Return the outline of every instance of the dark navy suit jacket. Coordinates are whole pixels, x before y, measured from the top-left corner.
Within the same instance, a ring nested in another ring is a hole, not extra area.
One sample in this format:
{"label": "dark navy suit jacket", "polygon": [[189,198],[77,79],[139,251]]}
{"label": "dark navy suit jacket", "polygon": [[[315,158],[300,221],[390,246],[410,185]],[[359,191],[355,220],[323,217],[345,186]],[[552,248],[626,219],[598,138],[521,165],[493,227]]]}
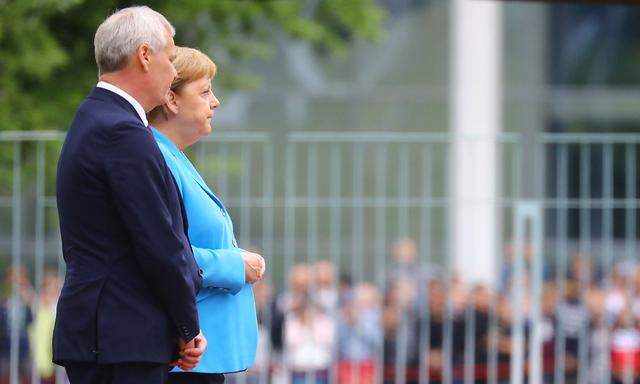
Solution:
{"label": "dark navy suit jacket", "polygon": [[57,200],[66,270],[65,281],[58,304],[53,344],[53,360],[60,364],[73,361],[102,363],[139,362],[167,363],[176,356],[178,336],[188,341],[198,335],[199,327],[195,299],[202,283],[202,277],[193,256],[187,233],[186,215],[173,178],[149,128],[144,126],[132,105],[120,96],[106,89],[95,88],[79,108],[66,137],[58,163],[57,186]]}

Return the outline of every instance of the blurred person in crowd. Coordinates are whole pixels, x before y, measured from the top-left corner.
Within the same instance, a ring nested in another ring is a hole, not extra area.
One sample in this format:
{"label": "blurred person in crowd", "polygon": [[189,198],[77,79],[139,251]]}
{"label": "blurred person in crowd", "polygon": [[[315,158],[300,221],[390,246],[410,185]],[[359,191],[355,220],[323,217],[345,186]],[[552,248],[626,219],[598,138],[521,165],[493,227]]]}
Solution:
{"label": "blurred person in crowd", "polygon": [[[500,279],[500,290],[503,292],[509,292],[513,283],[514,266],[517,248],[517,243],[510,241],[504,244],[503,253],[503,261],[501,266]],[[522,242],[522,249],[524,260],[525,270],[528,270],[533,253],[533,247],[531,243],[527,242]]]}
{"label": "blurred person in crowd", "polygon": [[[33,319],[31,307],[34,297],[34,292],[29,279],[27,270],[23,267],[8,268],[5,275],[3,291],[0,300],[0,383],[8,383],[10,375],[10,365],[11,337],[13,326],[17,328],[19,355],[18,353],[18,374],[21,380],[27,380],[31,374],[31,354],[28,331]],[[13,291],[15,283],[17,287],[17,292]]]}
{"label": "blurred person in crowd", "polygon": [[[488,351],[488,339],[490,307],[492,297],[488,287],[481,284],[475,285],[470,291],[461,280],[453,278],[450,288],[453,309],[451,325],[452,329],[452,342],[451,361],[453,365],[455,383],[464,381],[465,358],[467,354],[473,352],[473,360],[478,366],[483,365],[487,361]],[[483,382],[482,371],[474,368],[473,375],[476,383]]]}
{"label": "blurred person in crowd", "polygon": [[54,327],[56,306],[62,283],[56,271],[50,270],[44,272],[40,293],[38,309],[29,333],[31,346],[33,351],[33,358],[40,380],[45,384],[53,384],[55,381],[55,367],[52,361],[52,336]]}
{"label": "blurred person in crowd", "polygon": [[258,341],[255,361],[252,367],[247,370],[247,382],[250,384],[260,383],[262,377],[269,377],[270,371],[270,357],[272,349],[271,344],[271,340],[269,336],[273,306],[273,288],[271,284],[264,280],[262,280],[254,284],[253,288],[258,322]]}
{"label": "blurred person in crowd", "polygon": [[585,301],[591,317],[591,329],[589,333],[589,347],[591,359],[589,365],[589,382],[593,384],[598,384],[608,380],[609,354],[609,334],[610,330],[605,307],[605,292],[598,286],[595,285],[590,287],[585,296]]}
{"label": "blurred person in crowd", "polygon": [[195,298],[203,282],[186,233],[187,227],[183,203],[171,174],[149,128],[145,113],[164,102],[176,72],[171,62],[175,58],[174,29],[164,16],[147,6],[123,8],[110,16],[98,28],[94,36],[95,56],[99,71],[99,82],[78,109],[66,135],[59,159],[56,183],[57,204],[66,272],[64,284],[58,301],[53,342],[53,356],[55,363],[63,365],[72,384],[114,383],[159,384],[167,381],[167,364],[174,362],[187,370],[197,365],[207,345],[200,328]]}
{"label": "blurred person in crowd", "polygon": [[288,282],[287,289],[279,294],[276,298],[274,302],[271,319],[270,339],[272,348],[271,351],[272,377],[284,380],[288,380],[284,358],[284,325],[287,314],[291,312],[295,296],[305,296],[309,294],[313,276],[310,265],[305,263],[296,263],[288,272]]}
{"label": "blurred person in crowd", "polygon": [[342,272],[340,275],[338,285],[338,303],[339,307],[342,307],[351,299],[353,287],[353,280],[350,274],[346,272]]}
{"label": "blurred person in crowd", "polygon": [[403,238],[397,240],[392,246],[392,256],[394,264],[388,274],[388,277],[392,280],[400,279],[417,281],[420,276],[420,267],[418,264],[418,251],[416,243],[413,239],[407,238]]}
{"label": "blurred person in crowd", "polygon": [[319,306],[328,313],[332,314],[337,310],[339,298],[339,293],[336,278],[335,266],[331,261],[323,260],[315,263],[313,267],[314,277],[314,285],[313,289],[316,300]]}
{"label": "blurred person in crowd", "polygon": [[501,296],[498,301],[496,310],[497,322],[497,333],[496,338],[497,342],[498,378],[503,380],[509,377],[508,374],[511,360],[512,350],[512,334],[513,310],[510,297],[505,296]]}
{"label": "blurred person in crowd", "polygon": [[426,329],[418,329],[416,334],[428,339],[428,343],[424,349],[424,356],[420,357],[424,360],[424,365],[427,369],[432,383],[440,383],[442,377],[445,358],[444,353],[444,334],[447,306],[447,300],[445,287],[442,281],[438,279],[433,279],[428,282],[428,318],[421,318],[420,325],[424,325]]}
{"label": "blurred person in crowd", "polygon": [[[559,302],[556,313],[556,328],[558,332],[558,337],[564,337],[565,351],[565,355],[564,359],[565,363],[564,371],[567,379],[572,380],[576,379],[579,367],[579,352],[581,347],[581,343],[588,343],[588,340],[583,340],[582,336],[586,334],[589,328],[590,320],[588,309],[582,298],[581,285],[579,280],[570,278],[565,283],[565,291],[562,300]],[[582,367],[586,369],[589,367]]]}
{"label": "blurred person in crowd", "polygon": [[462,279],[457,273],[451,276],[447,285],[447,289],[449,293],[451,299],[453,315],[457,317],[463,316],[465,313],[469,303],[469,295],[468,288],[465,283]]}
{"label": "blurred person in crowd", "polygon": [[[471,292],[473,305],[473,338],[475,346],[475,356],[474,360],[478,366],[486,367],[488,361],[489,351],[489,340],[488,338],[490,322],[490,313],[493,300],[493,293],[488,286],[481,284],[477,284]],[[480,373],[481,371],[477,369],[475,375],[477,379],[486,379],[485,375]],[[485,381],[476,380],[477,383]]]}
{"label": "blurred person in crowd", "polygon": [[612,383],[627,383],[631,382],[635,383],[640,382],[640,331],[638,328],[638,320],[634,318],[630,306],[626,305],[619,314],[611,334],[611,367]]}
{"label": "blurred person in crowd", "polygon": [[556,317],[556,309],[558,300],[555,282],[546,282],[543,286],[541,300],[541,308],[542,320],[541,329],[543,369],[545,380],[551,380],[553,376],[555,345],[555,339],[556,333],[555,326],[557,322]]}
{"label": "blurred person in crowd", "polygon": [[394,381],[396,376],[401,374],[397,371],[404,370],[407,376],[399,379],[411,382],[417,380],[417,369],[419,360],[418,351],[419,339],[412,333],[418,326],[416,307],[417,290],[415,280],[399,278],[390,283],[384,298],[382,319],[384,334],[383,344],[384,356],[383,375],[386,381]]}
{"label": "blurred person in crowd", "polygon": [[338,372],[338,382],[347,384],[351,383],[353,378],[359,384],[374,384],[376,377],[376,357],[382,341],[380,299],[377,287],[367,283],[363,283],[356,286],[352,298],[342,308],[339,319],[338,340],[339,361]]}
{"label": "blurred person in crowd", "polygon": [[636,319],[640,319],[640,264],[635,263],[633,268],[632,283],[628,288],[633,291],[632,301],[631,299],[632,313]]}
{"label": "blurred person in crowd", "polygon": [[630,294],[629,290],[631,286],[630,281],[631,277],[630,273],[637,268],[628,261],[624,261],[616,264],[609,273],[609,286],[607,291],[604,305],[606,312],[608,322],[612,324],[616,322],[620,313],[627,302],[627,298]]}
{"label": "blurred person in crowd", "polygon": [[283,337],[285,315],[291,310],[294,297],[300,295],[308,295],[311,283],[312,275],[311,267],[307,264],[303,263],[299,263],[294,265],[289,271],[288,278],[288,286],[286,291],[280,293],[276,299],[272,317],[271,340],[273,348],[277,352],[281,352],[284,346]]}
{"label": "blurred person in crowd", "polygon": [[595,267],[592,259],[592,255],[586,252],[576,252],[572,257],[569,265],[568,278],[577,280],[584,286],[586,287],[599,281],[600,277]]}
{"label": "blurred person in crowd", "polygon": [[212,132],[212,116],[220,103],[213,93],[211,83],[217,71],[216,66],[210,58],[198,50],[184,47],[177,47],[173,62],[177,75],[172,82],[164,103],[150,111],[148,115],[155,138],[166,163],[177,184],[179,193],[183,200],[188,223],[188,233],[195,259],[202,273],[202,289],[197,298],[200,327],[207,337],[215,342],[210,344],[197,367],[188,372],[176,367],[170,374],[170,383],[211,383],[224,382],[224,374],[246,370],[253,364],[256,354],[258,333],[256,310],[252,284],[262,279],[265,269],[265,262],[261,255],[239,248],[236,241],[230,216],[222,202],[209,187],[184,153],[186,149]]}
{"label": "blurred person in crowd", "polygon": [[329,370],[333,362],[333,355],[336,331],[333,319],[322,311],[309,294],[296,293],[291,297],[290,310],[285,316],[284,325],[284,348],[285,362],[289,371],[292,384],[303,384],[310,380],[315,384],[325,384],[329,382]]}

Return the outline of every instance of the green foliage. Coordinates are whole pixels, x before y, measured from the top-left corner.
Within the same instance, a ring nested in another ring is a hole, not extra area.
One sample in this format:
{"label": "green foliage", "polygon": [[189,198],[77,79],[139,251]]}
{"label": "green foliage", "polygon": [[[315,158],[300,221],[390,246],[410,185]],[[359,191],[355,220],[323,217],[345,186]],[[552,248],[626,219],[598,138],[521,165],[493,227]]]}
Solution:
{"label": "green foliage", "polygon": [[[93,56],[93,35],[100,22],[109,14],[134,2],[94,0],[0,0],[0,130],[23,130],[66,129],[77,106],[97,80],[97,72]],[[318,51],[331,55],[343,55],[351,41],[358,39],[377,39],[380,35],[385,13],[373,0],[186,0],[154,0],[145,3],[166,16],[176,26],[176,44],[197,47],[211,54],[221,69],[218,85],[228,89],[253,88],[260,85],[260,79],[250,68],[250,64],[272,58],[276,41],[282,37],[311,42]]]}

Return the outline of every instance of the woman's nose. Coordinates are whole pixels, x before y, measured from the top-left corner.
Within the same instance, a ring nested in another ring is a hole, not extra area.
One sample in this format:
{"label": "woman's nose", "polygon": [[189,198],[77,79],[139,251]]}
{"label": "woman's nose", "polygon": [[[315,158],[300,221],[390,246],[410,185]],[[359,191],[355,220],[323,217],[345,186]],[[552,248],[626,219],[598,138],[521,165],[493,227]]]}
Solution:
{"label": "woman's nose", "polygon": [[212,97],[210,103],[210,108],[213,109],[217,108],[220,104],[220,103],[216,96],[212,93]]}

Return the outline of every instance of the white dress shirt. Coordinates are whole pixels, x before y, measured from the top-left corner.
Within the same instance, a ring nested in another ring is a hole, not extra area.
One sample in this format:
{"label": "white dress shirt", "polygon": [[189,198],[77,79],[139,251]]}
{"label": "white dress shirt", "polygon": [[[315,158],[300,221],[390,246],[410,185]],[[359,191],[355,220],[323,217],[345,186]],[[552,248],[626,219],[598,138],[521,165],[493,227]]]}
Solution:
{"label": "white dress shirt", "polygon": [[126,92],[120,88],[114,85],[104,81],[98,81],[97,87],[105,89],[115,93],[122,97],[130,103],[134,108],[138,114],[144,125],[148,127],[148,122],[145,111],[139,102],[134,98]]}

